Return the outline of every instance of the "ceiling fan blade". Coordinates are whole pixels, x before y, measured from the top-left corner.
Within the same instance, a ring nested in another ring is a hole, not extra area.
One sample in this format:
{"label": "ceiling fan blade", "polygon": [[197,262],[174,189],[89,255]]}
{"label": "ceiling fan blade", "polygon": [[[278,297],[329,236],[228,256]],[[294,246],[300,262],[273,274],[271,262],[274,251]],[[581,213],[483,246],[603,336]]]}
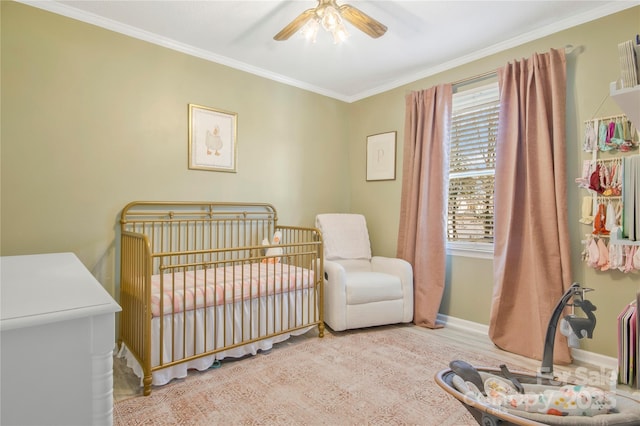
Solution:
{"label": "ceiling fan blade", "polygon": [[308,20],[313,17],[315,13],[315,9],[308,9],[302,13],[286,26],[277,34],[273,38],[277,41],[281,41],[286,40],[292,35],[305,25]]}
{"label": "ceiling fan blade", "polygon": [[339,7],[340,12],[343,18],[345,19],[357,28],[373,38],[377,38],[383,35],[387,31],[387,27],[376,20],[370,17],[358,9],[345,3]]}

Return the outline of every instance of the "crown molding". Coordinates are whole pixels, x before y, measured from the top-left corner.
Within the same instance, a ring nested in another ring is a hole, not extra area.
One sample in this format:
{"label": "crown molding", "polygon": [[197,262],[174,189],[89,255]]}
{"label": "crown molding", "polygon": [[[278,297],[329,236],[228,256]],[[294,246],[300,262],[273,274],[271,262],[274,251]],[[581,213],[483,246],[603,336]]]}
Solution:
{"label": "crown molding", "polygon": [[[574,16],[540,28],[475,52],[424,70],[420,72],[408,75],[389,83],[361,93],[349,98],[347,102],[353,102],[382,93],[466,64],[474,61],[521,45],[570,28],[637,6],[638,1],[615,1],[585,13]],[[577,47],[579,43],[573,45]]]}
{"label": "crown molding", "polygon": [[128,25],[54,1],[16,0],[17,2],[50,12],[96,26],[121,34],[157,45],[192,56],[262,77],[271,80],[349,103],[349,98],[341,94],[275,73],[265,70],[261,68],[198,48],[187,44],[181,43],[169,38]]}
{"label": "crown molding", "polygon": [[106,29],[186,54],[252,74],[284,84],[349,103],[355,102],[466,64],[485,57],[555,33],[560,31],[616,13],[638,5],[638,1],[614,1],[592,10],[521,35],[475,52],[424,70],[420,72],[406,75],[387,84],[350,96],[335,92],[256,67],[249,64],[216,54],[149,32],[127,25],[53,1],[15,0],[21,3]]}

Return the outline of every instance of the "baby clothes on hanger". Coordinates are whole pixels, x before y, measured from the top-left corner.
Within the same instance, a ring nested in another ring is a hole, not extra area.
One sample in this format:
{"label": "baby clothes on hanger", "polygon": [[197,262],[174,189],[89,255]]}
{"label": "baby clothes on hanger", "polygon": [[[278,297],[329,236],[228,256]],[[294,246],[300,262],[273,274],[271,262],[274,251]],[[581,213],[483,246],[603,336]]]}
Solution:
{"label": "baby clothes on hanger", "polygon": [[611,232],[606,228],[606,209],[605,205],[601,203],[598,207],[598,210],[595,216],[594,221],[594,228],[593,235],[607,235]]}
{"label": "baby clothes on hanger", "polygon": [[623,272],[628,273],[632,271],[633,271],[634,267],[633,266],[633,258],[636,251],[634,246],[625,246],[625,266]]}
{"label": "baby clothes on hanger", "polygon": [[598,147],[600,151],[608,151],[613,148],[607,143],[610,139],[609,132],[609,125],[605,121],[601,121],[599,126],[598,135]]}
{"label": "baby clothes on hanger", "polygon": [[587,239],[583,241],[584,247],[582,254],[582,259],[590,267],[600,271],[617,270],[626,273],[633,273],[640,272],[640,246],[621,243],[611,243],[607,237],[601,237],[594,235],[587,235]]}
{"label": "baby clothes on hanger", "polygon": [[616,226],[616,219],[615,210],[613,204],[610,202],[607,203],[606,212],[606,216],[605,225],[606,229],[611,230]]}
{"label": "baby clothes on hanger", "polygon": [[596,131],[594,121],[586,121],[585,124],[585,136],[583,146],[584,151],[591,152],[598,149],[598,140]]}
{"label": "baby clothes on hanger", "polygon": [[609,261],[610,269],[618,269],[624,266],[624,250],[622,245],[618,244],[609,244],[608,248],[609,250]]}
{"label": "baby clothes on hanger", "polygon": [[616,196],[620,196],[622,192],[623,175],[622,171],[623,171],[622,161],[619,159],[612,163],[612,170],[611,187],[612,195]]}
{"label": "baby clothes on hanger", "polygon": [[583,216],[578,221],[585,224],[592,224],[594,219],[593,210],[593,202],[592,197],[586,196],[583,198],[581,211]]}
{"label": "baby clothes on hanger", "polygon": [[598,239],[597,246],[598,244],[599,257],[598,261],[597,266],[601,271],[605,271],[610,269],[609,255],[609,251],[606,245],[602,239]]}
{"label": "baby clothes on hanger", "polygon": [[618,202],[616,204],[615,209],[616,223],[618,226],[622,224],[621,219],[622,221],[622,216],[623,204],[619,199]]}
{"label": "baby clothes on hanger", "polygon": [[634,130],[632,124],[630,120],[623,120],[623,138],[625,142],[633,142],[633,134]]}
{"label": "baby clothes on hanger", "polygon": [[601,185],[601,167],[599,163],[597,163],[595,167],[595,169],[592,173],[589,180],[589,189],[590,189],[598,193],[602,193],[604,190]]}
{"label": "baby clothes on hanger", "polygon": [[583,160],[583,168],[581,177],[574,179],[580,188],[590,189],[590,178],[595,169],[596,162],[589,160]]}
{"label": "baby clothes on hanger", "polygon": [[618,150],[624,152],[630,151],[638,147],[638,142],[636,134],[636,130],[630,120],[624,115],[585,121],[583,146],[583,150],[586,152]]}
{"label": "baby clothes on hanger", "polygon": [[623,178],[623,164],[621,159],[614,159],[612,160],[584,160],[583,165],[582,176],[574,180],[579,187],[592,191],[605,197],[618,197],[622,194]]}
{"label": "baby clothes on hanger", "polygon": [[628,120],[623,120],[622,125],[622,135],[623,141],[618,149],[623,152],[628,152],[637,147],[638,145],[638,141],[633,139],[635,134],[636,134],[636,130],[630,120],[626,119]]}
{"label": "baby clothes on hanger", "polygon": [[617,149],[621,146],[624,141],[623,136],[623,131],[622,124],[618,118],[614,121],[610,121],[608,128],[608,132],[606,144],[612,149]]}
{"label": "baby clothes on hanger", "polygon": [[588,265],[593,268],[597,268],[598,264],[599,256],[599,251],[597,243],[592,236],[587,243],[587,249],[586,260]]}

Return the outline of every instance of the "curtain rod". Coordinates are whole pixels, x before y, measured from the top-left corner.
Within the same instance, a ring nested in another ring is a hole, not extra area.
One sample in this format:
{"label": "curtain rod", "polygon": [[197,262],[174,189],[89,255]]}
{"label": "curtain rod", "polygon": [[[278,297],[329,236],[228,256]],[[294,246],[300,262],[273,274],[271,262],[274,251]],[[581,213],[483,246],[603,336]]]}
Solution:
{"label": "curtain rod", "polygon": [[497,72],[498,71],[495,70],[486,72],[473,76],[464,78],[451,83],[452,86],[456,86],[471,82],[473,81],[480,80],[496,75],[497,77]]}
{"label": "curtain rod", "polygon": [[[478,80],[481,80],[492,76],[497,74],[497,70],[491,70],[493,71],[488,71],[477,75],[461,79],[451,83],[452,86],[456,86],[464,84]],[[565,54],[570,54],[573,49],[573,45],[569,44],[564,46]]]}

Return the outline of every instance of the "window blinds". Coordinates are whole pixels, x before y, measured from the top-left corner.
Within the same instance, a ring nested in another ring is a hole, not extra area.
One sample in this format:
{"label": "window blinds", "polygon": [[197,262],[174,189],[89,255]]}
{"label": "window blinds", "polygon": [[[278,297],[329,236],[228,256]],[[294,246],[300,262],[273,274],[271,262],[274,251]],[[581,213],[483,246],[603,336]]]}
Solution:
{"label": "window blinds", "polygon": [[448,209],[448,241],[493,243],[494,183],[495,162],[499,107],[499,95],[497,82],[453,95],[452,120],[450,137]]}

